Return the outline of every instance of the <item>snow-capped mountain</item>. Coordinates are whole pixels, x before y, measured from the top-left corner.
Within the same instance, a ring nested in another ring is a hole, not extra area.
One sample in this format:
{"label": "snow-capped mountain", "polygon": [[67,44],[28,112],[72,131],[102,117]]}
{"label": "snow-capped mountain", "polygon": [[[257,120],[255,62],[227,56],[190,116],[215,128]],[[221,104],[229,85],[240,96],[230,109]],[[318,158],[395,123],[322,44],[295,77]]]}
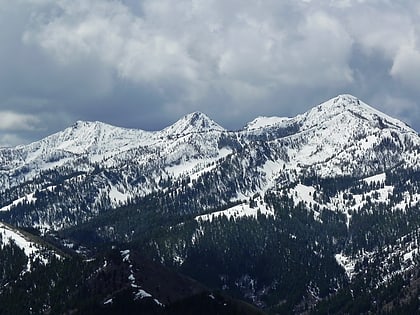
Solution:
{"label": "snow-capped mountain", "polygon": [[222,132],[226,130],[203,113],[199,112],[194,112],[185,116],[176,122],[172,125],[164,129],[161,133],[171,137],[178,136],[186,135],[190,133],[200,133],[212,131],[217,131]]}
{"label": "snow-capped mountain", "polygon": [[[137,155],[138,162],[147,161],[151,159],[155,160],[155,155],[166,155],[166,160],[168,164],[183,158],[188,159],[189,155],[202,154],[208,156],[214,156],[218,154],[214,151],[215,143],[210,138],[215,138],[212,133],[220,133],[225,130],[202,113],[193,113],[184,117],[172,125],[159,132],[154,132],[116,127],[100,122],[90,122],[78,121],[72,126],[64,130],[32,144],[10,148],[0,149],[0,175],[2,179],[2,189],[18,185],[23,181],[34,177],[43,171],[67,165],[77,170],[85,170],[89,169],[90,164],[98,162],[105,163],[109,159],[114,162],[120,158],[124,159]],[[111,162],[107,165],[113,166]]]}
{"label": "snow-capped mountain", "polygon": [[[405,124],[378,111],[350,95],[341,95],[293,118],[259,117],[240,131],[227,131],[204,114],[197,112],[188,115],[161,131],[152,132],[115,127],[99,122],[78,122],[63,131],[28,145],[0,150],[0,180],[3,193],[0,197],[0,208],[13,218],[13,208],[26,204],[36,207],[39,198],[34,198],[35,191],[50,194],[53,201],[47,206],[49,215],[37,213],[36,226],[47,227],[53,226],[57,228],[74,224],[65,216],[65,220],[52,217],[70,206],[62,197],[67,195],[83,200],[87,204],[82,215],[76,215],[75,223],[85,220],[103,210],[123,204],[134,198],[162,190],[165,181],[175,185],[177,180],[190,180],[190,188],[196,189],[197,184],[209,181],[208,177],[211,173],[213,184],[221,195],[216,205],[206,205],[207,209],[247,198],[256,193],[263,193],[278,186],[295,183],[302,177],[320,177],[355,176],[361,178],[376,174],[401,164],[416,168],[418,158],[416,153],[420,143],[417,133]],[[31,221],[32,214],[26,213],[27,220]],[[228,170],[229,176],[220,176]]]}

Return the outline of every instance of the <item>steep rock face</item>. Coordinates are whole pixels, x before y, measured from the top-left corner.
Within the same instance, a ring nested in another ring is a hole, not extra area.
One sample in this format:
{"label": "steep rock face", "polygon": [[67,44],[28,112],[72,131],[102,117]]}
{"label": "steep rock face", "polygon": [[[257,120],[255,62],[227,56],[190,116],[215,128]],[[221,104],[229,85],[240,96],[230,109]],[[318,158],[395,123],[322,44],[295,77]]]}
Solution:
{"label": "steep rock face", "polygon": [[0,150],[0,181],[3,192],[0,197],[0,209],[6,220],[23,225],[33,225],[48,228],[60,228],[82,222],[103,211],[151,193],[173,194],[180,181],[189,181],[189,194],[200,200],[209,190],[215,197],[216,203],[201,202],[191,211],[195,213],[224,205],[247,198],[255,194],[296,183],[304,178],[327,178],[349,176],[361,178],[380,173],[399,165],[405,165],[410,168],[417,168],[418,160],[417,152],[420,142],[417,133],[405,124],[378,111],[351,95],[341,95],[293,118],[259,117],[238,132],[227,131],[204,114],[197,112],[188,115],[161,131],[151,132],[116,127],[98,122],[79,122],[63,131],[28,145]]}

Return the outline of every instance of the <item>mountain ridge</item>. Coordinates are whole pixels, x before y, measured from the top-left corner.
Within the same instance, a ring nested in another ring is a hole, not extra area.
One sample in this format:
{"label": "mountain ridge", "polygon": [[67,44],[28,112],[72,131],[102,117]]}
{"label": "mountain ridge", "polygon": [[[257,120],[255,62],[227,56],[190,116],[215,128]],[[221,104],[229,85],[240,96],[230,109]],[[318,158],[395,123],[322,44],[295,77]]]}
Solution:
{"label": "mountain ridge", "polygon": [[[59,140],[64,141],[71,135],[79,136],[81,138],[87,138],[91,140],[93,133],[97,133],[99,135],[104,132],[113,133],[116,138],[121,137],[125,132],[134,136],[148,144],[147,140],[152,141],[156,141],[163,136],[185,135],[191,133],[203,133],[211,131],[228,132],[236,132],[224,128],[206,115],[198,111],[194,111],[184,116],[172,124],[160,130],[152,131],[147,131],[136,128],[131,128],[119,127],[106,123],[98,121],[85,121],[79,120],[67,128],[44,138],[25,145],[19,145],[14,147],[0,148],[0,152],[15,149],[22,149],[35,144],[46,139],[63,135]],[[372,117],[361,117],[365,119],[378,117],[386,119],[389,125],[401,128],[411,132],[416,132],[405,123],[388,115],[381,112],[361,101],[356,97],[349,94],[342,94],[311,108],[306,112],[293,117],[261,116],[246,124],[245,127],[237,132],[246,131],[250,131],[261,128],[277,126],[281,128],[283,123],[287,124],[309,120],[317,122],[311,122],[314,126],[310,126],[310,123],[305,123],[305,129],[312,128],[323,119],[328,119],[348,111],[360,117],[360,113],[349,111],[352,109],[362,109],[361,113],[369,113]],[[70,152],[78,154],[88,151],[66,149]],[[63,145],[57,148],[65,150],[67,146]],[[80,130],[86,132],[77,134]],[[127,136],[127,140],[134,140]]]}
{"label": "mountain ridge", "polygon": [[[420,147],[420,139],[416,132],[403,123],[376,110],[353,96],[340,95],[292,118],[272,118],[262,122],[254,119],[254,123],[261,124],[259,128],[250,127],[237,131],[227,131],[203,113],[194,112],[183,117],[169,127],[154,132],[116,127],[104,123],[78,121],[71,127],[29,145],[0,150],[0,182],[4,190],[14,190],[13,196],[0,201],[0,208],[11,210],[19,200],[32,200],[30,196],[37,189],[43,192],[51,186],[76,185],[80,174],[86,174],[83,180],[96,181],[97,188],[86,211],[96,213],[101,200],[106,199],[106,207],[114,207],[131,199],[159,191],[163,182],[169,180],[182,180],[188,177],[198,182],[208,173],[217,173],[229,163],[235,167],[235,175],[244,180],[232,182],[230,197],[223,200],[222,204],[239,201],[256,193],[263,193],[283,183],[295,183],[300,176],[315,176],[328,177],[353,175],[362,178],[381,173],[399,163],[406,163],[415,168],[420,159],[412,149]],[[65,182],[42,184],[28,184],[44,174],[58,172],[67,173]],[[16,189],[23,185],[28,188]]]}
{"label": "mountain ridge", "polygon": [[[0,222],[40,232],[66,248],[82,246],[109,249],[118,244],[141,251],[144,256],[196,279],[209,287],[229,292],[273,313],[325,314],[331,305],[341,313],[377,313],[397,299],[392,287],[402,288],[420,266],[420,136],[405,124],[376,110],[353,96],[340,95],[292,118],[260,117],[247,124],[242,130],[228,131],[202,113],[195,112],[185,116],[167,128],[154,132],[120,128],[97,122],[79,122],[61,132],[29,145],[0,151]],[[141,296],[158,288],[140,288],[134,280],[143,277],[140,269],[138,274],[133,270],[125,284]],[[101,303],[112,301],[111,293]],[[406,297],[415,296],[409,291]],[[109,273],[106,278],[115,278]]]}

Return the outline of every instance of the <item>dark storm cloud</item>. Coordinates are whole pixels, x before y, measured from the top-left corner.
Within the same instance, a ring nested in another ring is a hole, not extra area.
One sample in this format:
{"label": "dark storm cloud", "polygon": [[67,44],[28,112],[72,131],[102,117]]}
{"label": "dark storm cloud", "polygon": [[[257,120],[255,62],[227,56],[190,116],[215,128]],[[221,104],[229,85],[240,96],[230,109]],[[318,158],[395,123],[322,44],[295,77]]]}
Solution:
{"label": "dark storm cloud", "polygon": [[28,142],[64,128],[78,120],[98,120],[121,126],[148,129],[161,129],[188,112],[201,110],[229,129],[237,129],[258,115],[295,115],[339,93],[352,93],[381,110],[409,122],[416,130],[420,129],[419,90],[416,83],[420,81],[420,8],[416,1],[342,0],[298,1],[180,0],[175,3],[171,0],[58,0],[0,0],[0,145]]}

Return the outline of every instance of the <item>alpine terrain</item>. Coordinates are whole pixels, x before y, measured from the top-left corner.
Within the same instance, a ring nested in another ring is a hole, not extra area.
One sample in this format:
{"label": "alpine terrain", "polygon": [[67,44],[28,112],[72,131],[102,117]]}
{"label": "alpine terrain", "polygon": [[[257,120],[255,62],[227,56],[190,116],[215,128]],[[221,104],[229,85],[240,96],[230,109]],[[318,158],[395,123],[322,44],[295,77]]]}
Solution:
{"label": "alpine terrain", "polygon": [[378,111],[351,95],[339,95],[294,118],[258,117],[238,131],[228,131],[201,112],[191,113],[163,130],[153,132],[115,127],[99,122],[76,122],[73,126],[34,143],[0,150],[0,314],[335,314],[413,314],[419,312],[420,264],[420,138],[417,132],[404,123]]}

